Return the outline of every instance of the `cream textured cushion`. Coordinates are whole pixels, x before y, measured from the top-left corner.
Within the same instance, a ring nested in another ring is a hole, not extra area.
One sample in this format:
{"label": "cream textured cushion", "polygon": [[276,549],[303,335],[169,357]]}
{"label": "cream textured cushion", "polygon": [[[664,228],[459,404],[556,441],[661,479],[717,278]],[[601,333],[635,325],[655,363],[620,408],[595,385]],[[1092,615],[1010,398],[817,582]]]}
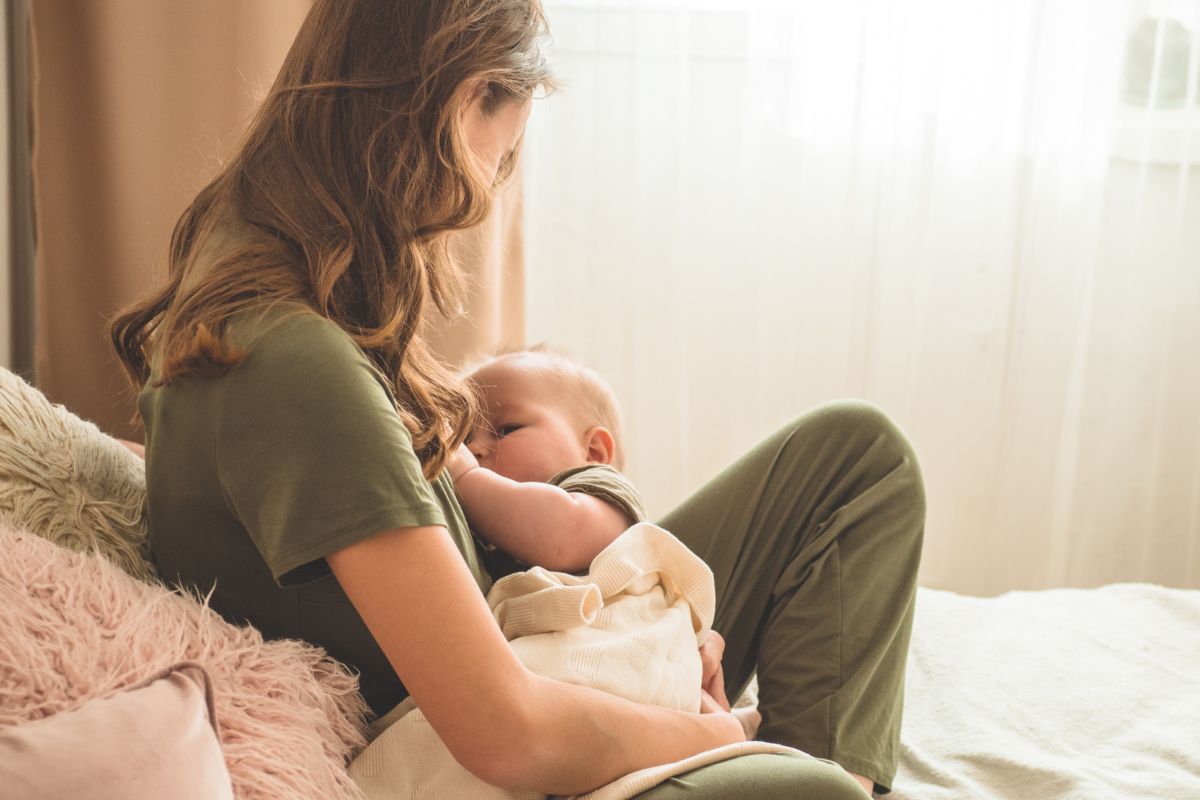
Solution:
{"label": "cream textured cushion", "polygon": [[72,800],[85,797],[92,800],[233,800],[232,789],[218,741],[212,694],[207,675],[199,665],[183,663],[113,696],[93,699],[79,708],[24,725],[0,727],[0,797]]}
{"label": "cream textured cushion", "polygon": [[145,580],[156,576],[149,560],[144,510],[145,478],[143,461],[114,439],[60,406],[51,404],[42,393],[5,368],[0,368],[0,522],[16,529],[27,530],[72,550],[101,552],[128,573]]}
{"label": "cream textured cushion", "polygon": [[345,770],[346,761],[365,743],[363,720],[366,710],[355,678],[318,648],[296,640],[264,641],[256,629],[230,625],[195,599],[130,577],[102,556],[77,554],[32,535],[0,529],[0,727],[45,719],[138,684],[183,660],[200,663],[211,677],[222,747],[236,796],[242,800],[359,797]]}

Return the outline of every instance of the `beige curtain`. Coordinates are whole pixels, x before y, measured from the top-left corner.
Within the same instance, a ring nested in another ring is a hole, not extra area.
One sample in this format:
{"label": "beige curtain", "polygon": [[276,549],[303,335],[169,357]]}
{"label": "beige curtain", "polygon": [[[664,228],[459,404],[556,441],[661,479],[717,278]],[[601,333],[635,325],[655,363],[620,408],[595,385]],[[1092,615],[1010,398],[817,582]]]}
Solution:
{"label": "beige curtain", "polygon": [[10,59],[9,32],[12,28],[13,11],[6,4],[0,7],[0,186],[5,187],[0,193],[0,252],[9,257],[0,260],[0,365],[11,369],[13,365],[12,352],[12,321],[13,300],[11,291],[12,261],[11,206],[12,184],[10,166],[12,127],[11,108],[14,104],[10,87]]}
{"label": "beige curtain", "polygon": [[523,345],[525,322],[525,256],[523,234],[522,180],[519,170],[501,193],[490,218],[474,230],[455,234],[452,240],[452,253],[467,276],[467,284],[461,316],[448,320],[433,318],[430,341],[436,352],[457,367],[487,353]]}
{"label": "beige curtain", "polygon": [[34,262],[34,241],[31,156],[32,116],[29,0],[6,0],[4,7],[4,102],[0,106],[3,117],[3,182],[2,245],[6,258],[0,270],[4,285],[0,291],[0,357],[4,366],[24,376],[31,375],[33,366]]}
{"label": "beige curtain", "polygon": [[[37,281],[36,382],[53,400],[96,422],[104,430],[136,438],[133,397],[107,342],[106,321],[113,312],[163,280],[171,227],[190,199],[234,148],[259,99],[269,85],[310,5],[308,0],[32,0],[35,92],[34,174],[38,248]],[[520,183],[515,180],[502,197],[493,219],[453,243],[470,277],[472,289],[465,306],[469,317],[434,338],[450,360],[520,338],[521,325]]]}

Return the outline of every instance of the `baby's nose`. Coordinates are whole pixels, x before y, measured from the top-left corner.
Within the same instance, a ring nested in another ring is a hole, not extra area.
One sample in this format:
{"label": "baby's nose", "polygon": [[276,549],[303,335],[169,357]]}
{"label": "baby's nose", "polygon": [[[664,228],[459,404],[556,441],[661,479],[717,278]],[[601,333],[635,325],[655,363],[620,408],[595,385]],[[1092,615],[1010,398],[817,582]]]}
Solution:
{"label": "baby's nose", "polygon": [[491,446],[489,437],[475,433],[470,436],[466,443],[468,449],[477,460],[481,461],[490,455],[491,450]]}

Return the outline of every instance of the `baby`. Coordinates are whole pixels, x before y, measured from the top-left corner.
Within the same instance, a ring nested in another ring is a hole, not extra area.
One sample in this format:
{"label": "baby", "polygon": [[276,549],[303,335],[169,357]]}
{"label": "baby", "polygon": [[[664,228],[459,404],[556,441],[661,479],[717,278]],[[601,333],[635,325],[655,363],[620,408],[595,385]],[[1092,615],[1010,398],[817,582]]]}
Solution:
{"label": "baby", "polygon": [[[465,514],[473,530],[482,537],[487,570],[496,580],[534,565],[560,572],[584,572],[596,556],[631,525],[648,520],[640,494],[621,472],[624,451],[620,443],[620,412],[612,388],[596,371],[567,356],[537,347],[493,357],[471,371],[466,378],[480,396],[482,420],[448,465]],[[733,709],[749,739],[753,739],[761,718],[753,706]]]}
{"label": "baby", "polygon": [[480,396],[482,420],[448,465],[464,511],[473,530],[485,540],[487,570],[496,578],[535,564],[554,571],[573,572],[585,570],[597,554],[633,524],[647,519],[640,494],[620,471],[624,451],[619,441],[620,414],[612,388],[597,372],[567,356],[536,348],[493,357],[473,370],[466,378]]}

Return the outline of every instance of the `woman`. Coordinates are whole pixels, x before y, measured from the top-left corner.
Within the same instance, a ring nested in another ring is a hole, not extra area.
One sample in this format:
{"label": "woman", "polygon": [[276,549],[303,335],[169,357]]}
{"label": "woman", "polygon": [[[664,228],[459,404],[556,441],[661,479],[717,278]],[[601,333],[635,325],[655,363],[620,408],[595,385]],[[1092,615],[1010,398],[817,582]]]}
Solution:
{"label": "woman", "polygon": [[886,792],[895,769],[903,679],[923,518],[921,480],[909,446],[886,418],[865,404],[834,404],[802,418],[765,442],[661,521],[714,567],[719,601],[716,625],[729,639],[712,638],[703,646],[705,713],[687,715],[532,675],[513,655],[483,600],[489,586],[444,466],[472,427],[476,412],[468,392],[431,354],[422,337],[427,308],[450,309],[458,278],[447,252],[446,233],[482,222],[516,155],[535,88],[554,85],[539,51],[544,22],[537,0],[317,0],[237,154],[196,198],[175,226],[167,287],[114,320],[113,344],[137,386],[147,437],[148,510],[154,559],[164,578],[209,589],[213,608],[270,636],[307,638],[360,672],[362,693],[377,714],[411,694],[460,764],[494,785],[559,794],[587,791],[626,773],[742,739],[742,726],[728,711],[725,690],[740,691],[757,665],[764,717],[760,735],[831,760],[754,755],[696,770],[646,793],[644,797],[863,797],[859,784]]}

